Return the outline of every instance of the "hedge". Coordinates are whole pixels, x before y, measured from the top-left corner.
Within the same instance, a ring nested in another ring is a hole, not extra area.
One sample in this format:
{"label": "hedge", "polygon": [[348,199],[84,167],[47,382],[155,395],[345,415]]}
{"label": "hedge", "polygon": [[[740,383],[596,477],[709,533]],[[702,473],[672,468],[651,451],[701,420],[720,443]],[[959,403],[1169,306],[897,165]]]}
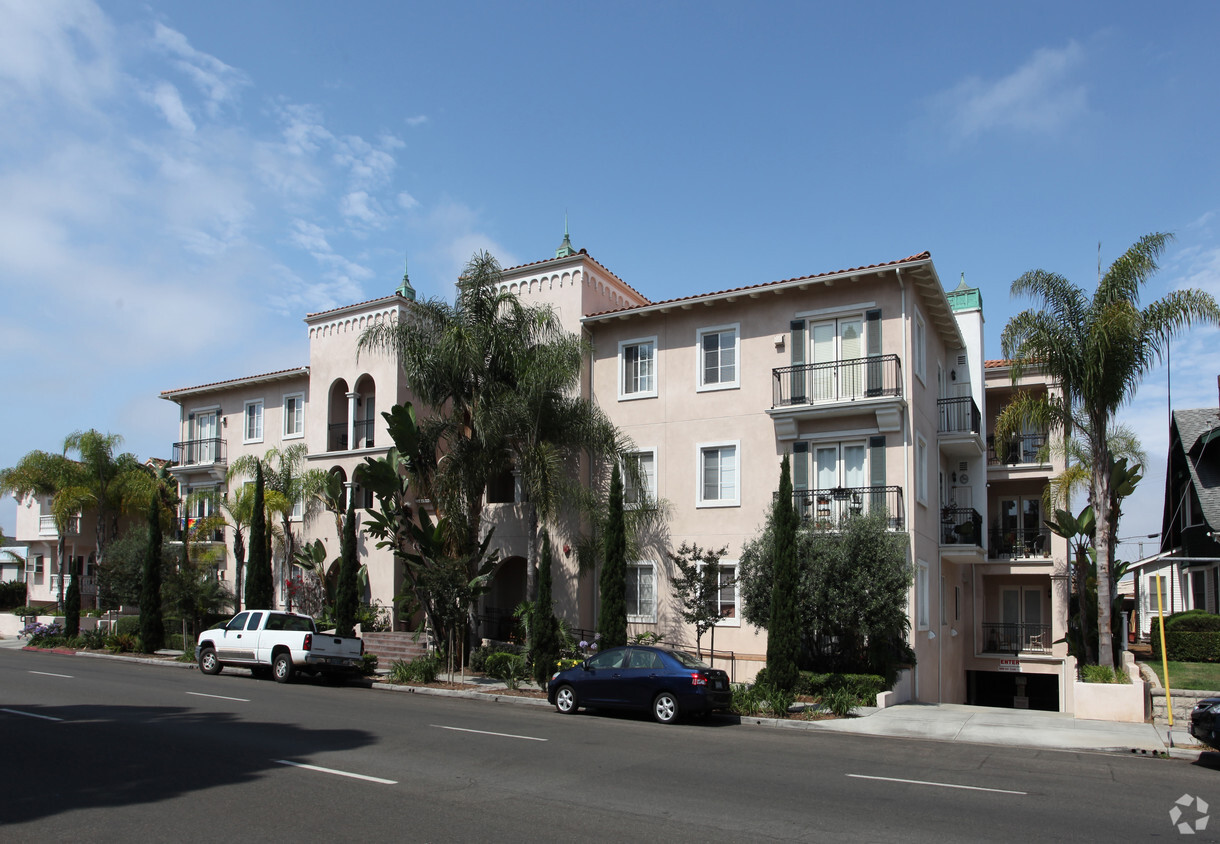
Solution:
{"label": "hedge", "polygon": [[[1170,660],[1181,662],[1220,662],[1220,629],[1210,631],[1193,629],[1213,624],[1213,622],[1202,619],[1202,613],[1193,612],[1178,614],[1189,618],[1170,617],[1166,619],[1165,630],[1165,646]],[[1153,618],[1151,626],[1151,635],[1152,655],[1156,660],[1162,657],[1161,645],[1160,622],[1159,618]],[[1207,614],[1210,618],[1220,620],[1220,616]]]}
{"label": "hedge", "polygon": [[835,690],[844,689],[852,693],[859,699],[871,705],[877,694],[889,690],[885,680],[881,675],[858,674],[837,674],[802,671],[797,693],[815,697],[821,697]]}

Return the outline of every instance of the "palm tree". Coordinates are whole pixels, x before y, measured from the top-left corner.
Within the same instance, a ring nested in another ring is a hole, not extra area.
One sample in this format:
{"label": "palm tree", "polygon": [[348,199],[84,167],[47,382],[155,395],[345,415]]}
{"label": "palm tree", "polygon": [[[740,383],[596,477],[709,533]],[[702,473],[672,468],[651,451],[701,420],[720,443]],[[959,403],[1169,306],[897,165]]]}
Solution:
{"label": "palm tree", "polygon": [[1139,302],[1141,288],[1158,268],[1157,260],[1173,236],[1156,232],[1142,238],[1108,268],[1092,297],[1060,275],[1043,270],[1030,270],[1012,283],[1011,294],[1031,296],[1035,306],[1016,314],[1005,327],[1001,339],[1003,354],[1012,361],[1012,377],[1015,384],[1026,369],[1038,368],[1056,382],[1061,394],[1029,401],[1022,422],[1063,430],[1067,436],[1078,436],[1088,445],[1092,458],[1089,484],[1095,508],[1098,581],[1099,664],[1113,665],[1110,586],[1113,513],[1111,485],[1112,457],[1109,439],[1117,411],[1132,396],[1144,374],[1159,362],[1172,339],[1193,323],[1220,324],[1220,310],[1210,294],[1193,289],[1175,291],[1141,309]]}
{"label": "palm tree", "polygon": [[98,565],[103,564],[106,545],[118,536],[120,515],[146,507],[153,484],[153,473],[131,453],[114,454],[124,440],[119,434],[103,434],[93,429],[71,433],[64,441],[64,454],[75,452],[79,454],[83,485],[88,490],[96,517],[96,537],[95,560]]}
{"label": "palm tree", "polygon": [[26,454],[15,466],[0,471],[0,494],[12,494],[20,499],[32,495],[49,498],[57,532],[57,568],[59,586],[56,605],[62,609],[64,602],[64,581],[67,534],[71,531],[72,521],[92,499],[81,465],[63,455],[36,450]]}

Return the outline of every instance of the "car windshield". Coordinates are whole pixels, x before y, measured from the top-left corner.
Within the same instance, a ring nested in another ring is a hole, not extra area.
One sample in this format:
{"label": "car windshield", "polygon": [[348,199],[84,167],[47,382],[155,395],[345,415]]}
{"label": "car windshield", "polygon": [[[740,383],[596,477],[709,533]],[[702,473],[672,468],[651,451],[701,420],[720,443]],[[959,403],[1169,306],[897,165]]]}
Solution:
{"label": "car windshield", "polygon": [[712,667],[694,655],[681,651],[670,651],[670,655],[677,659],[682,666],[686,668],[699,669],[706,669]]}

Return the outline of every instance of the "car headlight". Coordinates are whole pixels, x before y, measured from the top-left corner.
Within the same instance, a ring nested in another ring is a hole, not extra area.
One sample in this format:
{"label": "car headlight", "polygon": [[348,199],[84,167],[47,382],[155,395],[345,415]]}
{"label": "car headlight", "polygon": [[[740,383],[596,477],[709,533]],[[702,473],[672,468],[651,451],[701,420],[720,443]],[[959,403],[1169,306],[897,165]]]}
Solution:
{"label": "car headlight", "polygon": [[1205,711],[1214,714],[1220,713],[1220,702],[1217,702],[1202,708],[1204,712]]}

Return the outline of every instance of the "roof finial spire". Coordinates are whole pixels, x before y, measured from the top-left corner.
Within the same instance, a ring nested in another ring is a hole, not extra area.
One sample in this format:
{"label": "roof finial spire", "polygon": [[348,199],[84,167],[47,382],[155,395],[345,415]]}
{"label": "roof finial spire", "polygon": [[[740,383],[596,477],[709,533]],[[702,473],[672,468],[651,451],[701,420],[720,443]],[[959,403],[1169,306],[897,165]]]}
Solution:
{"label": "roof finial spire", "polygon": [[568,217],[566,209],[565,212],[565,226],[563,242],[556,251],[555,258],[562,258],[571,256],[576,254],[576,250],[572,247],[568,230]]}
{"label": "roof finial spire", "polygon": [[409,282],[409,277],[407,257],[404,257],[404,274],[401,283],[396,290],[397,294],[412,301],[416,300],[416,292]]}

